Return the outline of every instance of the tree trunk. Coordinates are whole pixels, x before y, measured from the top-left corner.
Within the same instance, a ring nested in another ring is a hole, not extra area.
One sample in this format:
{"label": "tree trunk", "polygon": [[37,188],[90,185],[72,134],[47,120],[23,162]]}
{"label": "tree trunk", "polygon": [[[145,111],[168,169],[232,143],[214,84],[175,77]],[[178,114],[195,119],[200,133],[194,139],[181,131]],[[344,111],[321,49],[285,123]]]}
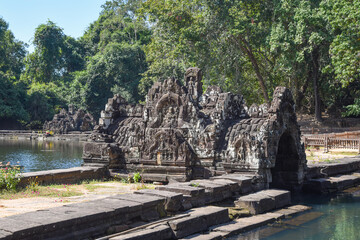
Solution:
{"label": "tree trunk", "polygon": [[319,56],[318,49],[314,49],[314,50],[312,53],[313,71],[313,85],[314,93],[315,111],[315,120],[322,122],[323,120],[321,114],[321,108],[320,103],[321,101],[318,87],[319,71],[319,60],[318,62]]}
{"label": "tree trunk", "polygon": [[245,39],[240,36],[239,37],[240,39],[243,44],[239,43],[234,37],[236,43],[240,48],[242,52],[246,53],[251,62],[257,77],[263,94],[264,99],[267,104],[270,104],[270,100],[269,99],[265,82],[262,76],[256,59],[252,52],[251,46],[249,45]]}
{"label": "tree trunk", "polygon": [[296,99],[296,105],[297,109],[299,109],[300,110],[302,105],[301,103],[305,96],[305,94],[306,92],[311,79],[312,79],[312,72],[310,69],[308,72],[308,76],[304,84],[301,88]]}

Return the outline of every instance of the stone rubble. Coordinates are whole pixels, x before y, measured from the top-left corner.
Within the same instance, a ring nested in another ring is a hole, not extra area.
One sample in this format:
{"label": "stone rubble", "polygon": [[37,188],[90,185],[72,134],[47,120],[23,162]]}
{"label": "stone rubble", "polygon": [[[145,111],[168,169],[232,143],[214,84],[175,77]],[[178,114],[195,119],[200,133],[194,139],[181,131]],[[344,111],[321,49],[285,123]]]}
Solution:
{"label": "stone rubble", "polygon": [[93,117],[90,113],[86,113],[84,110],[80,109],[75,111],[73,104],[68,106],[68,111],[65,109],[61,109],[59,113],[54,115],[53,119],[50,121],[46,121],[43,126],[43,131],[52,131],[56,134],[66,134],[72,131],[82,131],[80,132],[88,131],[92,131],[96,123]]}

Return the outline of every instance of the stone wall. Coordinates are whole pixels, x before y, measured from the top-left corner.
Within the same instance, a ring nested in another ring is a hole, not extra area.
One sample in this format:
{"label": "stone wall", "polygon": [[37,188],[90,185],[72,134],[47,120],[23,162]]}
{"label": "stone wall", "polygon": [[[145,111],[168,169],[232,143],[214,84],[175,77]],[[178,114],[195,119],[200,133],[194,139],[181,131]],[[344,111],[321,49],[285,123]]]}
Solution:
{"label": "stone wall", "polygon": [[300,131],[296,120],[295,107],[291,92],[283,87],[277,87],[274,93],[273,100],[270,106],[264,105],[247,107],[242,96],[228,92],[223,92],[219,87],[211,86],[202,94],[201,70],[197,68],[189,68],[185,74],[184,85],[173,77],[161,82],[155,83],[149,91],[144,105],[129,105],[121,96],[116,95],[108,101],[99,121],[99,125],[95,127],[93,134],[84,148],[83,158],[86,165],[104,165],[121,172],[128,172],[141,171],[148,174],[159,174],[182,181],[233,172],[243,172],[255,174],[260,185],[267,187],[271,185],[285,187],[298,186],[302,184],[306,165],[304,149],[300,142]]}
{"label": "stone wall", "polygon": [[63,169],[58,169],[42,171],[23,173],[21,175],[21,179],[19,183],[19,187],[26,187],[31,181],[35,181],[42,185],[55,184],[71,184],[78,183],[84,180],[97,179],[102,179],[107,177],[107,172],[105,168],[89,167],[73,167],[75,168]]}

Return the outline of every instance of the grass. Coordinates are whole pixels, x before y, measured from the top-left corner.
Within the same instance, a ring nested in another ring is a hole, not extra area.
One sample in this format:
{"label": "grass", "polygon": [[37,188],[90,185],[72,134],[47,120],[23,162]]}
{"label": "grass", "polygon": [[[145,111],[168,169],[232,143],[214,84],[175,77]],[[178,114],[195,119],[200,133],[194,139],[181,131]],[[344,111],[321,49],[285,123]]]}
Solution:
{"label": "grass", "polygon": [[118,180],[86,180],[81,182],[77,184],[59,184],[47,185],[43,186],[38,183],[36,178],[34,179],[30,179],[27,187],[14,190],[0,190],[0,199],[10,200],[15,199],[25,198],[46,197],[51,197],[60,198],[85,195],[83,190],[86,190],[90,192],[94,192],[98,189],[111,188],[117,188],[114,186],[102,185],[105,183],[109,184],[114,183],[131,186],[133,190],[148,189],[153,189],[156,187],[152,184],[144,184],[143,182],[139,183],[132,184],[121,182]]}
{"label": "grass", "polygon": [[82,192],[77,189],[76,189],[75,185],[51,185],[47,186],[37,186],[37,189],[24,188],[16,190],[2,190],[0,193],[0,198],[9,200],[22,198],[43,197],[58,197],[62,198],[64,197],[79,196],[83,194]]}
{"label": "grass", "polygon": [[331,153],[330,151],[331,155],[341,155],[352,156],[356,156],[360,154],[356,152],[343,152],[331,151]]}

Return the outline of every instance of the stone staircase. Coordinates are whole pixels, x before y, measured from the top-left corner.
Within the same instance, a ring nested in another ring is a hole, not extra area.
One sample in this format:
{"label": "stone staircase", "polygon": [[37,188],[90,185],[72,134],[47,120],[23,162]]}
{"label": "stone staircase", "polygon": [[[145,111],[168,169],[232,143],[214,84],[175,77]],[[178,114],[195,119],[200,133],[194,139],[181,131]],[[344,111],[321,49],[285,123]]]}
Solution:
{"label": "stone staircase", "polygon": [[[136,240],[145,239],[156,240],[179,239],[189,239],[198,240],[219,239],[254,229],[258,227],[263,226],[281,219],[287,218],[296,214],[311,209],[308,207],[299,205],[283,208],[290,204],[290,192],[282,190],[266,190],[239,197],[235,202],[236,205],[241,205],[246,208],[251,209],[256,209],[256,212],[249,211],[254,214],[260,212],[265,213],[230,221],[229,217],[228,208],[213,206],[206,206],[192,209],[182,213],[186,216],[175,220],[171,220],[141,229],[127,233],[119,233],[114,236],[109,236],[105,238],[100,238],[103,240],[107,239],[114,240]],[[269,204],[272,206],[264,209],[264,204]],[[145,192],[152,194],[151,191],[142,191],[142,195]],[[262,204],[252,204],[256,202]],[[282,209],[274,210],[281,207]]]}
{"label": "stone staircase", "polygon": [[[251,198],[256,201],[254,196],[268,198],[275,202],[272,206],[279,207],[284,205],[277,202],[281,200],[284,203],[289,203],[290,199],[285,199],[281,196],[291,196],[284,191],[266,190],[261,193],[253,193],[253,177],[239,174],[230,174],[221,179],[216,177],[208,180],[196,180],[184,183],[177,183],[156,187],[156,189],[143,189],[130,194],[119,194],[102,199],[79,203],[66,205],[59,207],[0,218],[0,239],[84,239],[104,236],[112,232],[119,232],[119,236],[107,236],[99,239],[166,239],[175,238],[180,239],[196,233],[207,231],[211,227],[231,221],[229,218],[228,207],[208,206],[225,200],[236,199],[236,203],[240,206],[245,194],[250,194]],[[251,203],[241,205],[247,207],[250,212],[261,212],[265,210],[250,210]],[[137,223],[144,226],[149,223],[149,226],[138,229],[133,225]],[[124,234],[120,232],[124,230],[129,231]]]}
{"label": "stone staircase", "polygon": [[320,193],[324,194],[337,192],[356,185],[360,184],[360,157],[353,157],[351,158],[346,158],[342,159],[337,163],[324,163],[314,164],[308,165],[307,180],[304,184],[303,189],[304,191]]}

